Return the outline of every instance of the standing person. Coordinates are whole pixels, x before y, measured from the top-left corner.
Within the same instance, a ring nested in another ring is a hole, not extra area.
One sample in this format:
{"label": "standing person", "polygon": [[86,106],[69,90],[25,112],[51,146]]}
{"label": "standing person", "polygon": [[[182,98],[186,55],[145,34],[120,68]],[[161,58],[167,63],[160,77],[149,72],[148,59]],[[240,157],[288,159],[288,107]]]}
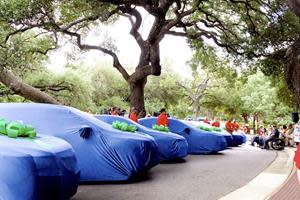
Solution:
{"label": "standing person", "polygon": [[167,126],[168,128],[169,124],[168,117],[166,113],[166,111],[163,107],[160,111],[160,114],[157,119],[157,125],[160,126],[160,125]]}
{"label": "standing person", "polygon": [[216,118],[215,120],[212,124],[212,126],[216,127],[220,127],[220,123]]}
{"label": "standing person", "polygon": [[207,124],[211,124],[210,123],[207,117],[206,117],[203,122]]}
{"label": "standing person", "polygon": [[118,107],[113,107],[111,113],[111,115],[118,115],[117,108]]}
{"label": "standing person", "polygon": [[239,125],[236,121],[236,119],[234,119],[233,124],[234,131],[238,131],[239,127]]}
{"label": "standing person", "polygon": [[137,110],[134,106],[133,108],[132,106],[131,111],[129,115],[129,117],[132,121],[136,121],[134,122],[138,123]]}
{"label": "standing person", "polygon": [[225,125],[226,131],[230,133],[231,135],[234,130],[234,126],[232,122],[231,123],[231,118],[229,118]]}

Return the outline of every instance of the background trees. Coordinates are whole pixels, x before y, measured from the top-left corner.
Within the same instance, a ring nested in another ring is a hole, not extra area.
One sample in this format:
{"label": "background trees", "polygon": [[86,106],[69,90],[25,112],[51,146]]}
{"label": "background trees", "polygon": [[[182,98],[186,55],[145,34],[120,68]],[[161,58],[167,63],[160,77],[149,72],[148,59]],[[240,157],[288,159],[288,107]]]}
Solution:
{"label": "background trees", "polygon": [[[265,0],[241,1],[228,0],[206,1],[161,1],[83,0],[61,1],[23,0],[5,0],[0,2],[0,80],[3,84],[0,89],[0,94],[10,101],[17,93],[29,100],[38,102],[59,103],[76,106],[82,109],[90,106],[94,110],[113,105],[137,107],[140,111],[145,109],[145,99],[149,111],[157,110],[157,107],[167,107],[169,111],[183,116],[191,113],[190,105],[194,103],[194,118],[201,107],[200,112],[211,109],[212,115],[219,113],[240,116],[246,121],[254,115],[264,118],[269,108],[260,105],[254,106],[258,99],[269,98],[257,93],[255,85],[261,79],[249,76],[255,74],[258,67],[266,75],[270,76],[264,88],[269,95],[269,89],[274,93],[272,109],[288,106],[293,107],[293,96],[285,90],[288,86],[299,100],[298,67],[298,36],[300,27],[298,18],[290,12],[284,1],[278,0],[269,1]],[[43,67],[49,51],[60,47],[61,41],[69,41],[75,44],[77,51],[95,50],[112,57],[114,70],[107,70],[108,66],[92,69],[84,65],[80,68],[69,68],[66,73],[58,76]],[[186,37],[195,54],[190,63],[194,72],[194,81],[180,85],[197,90],[193,95],[184,92],[173,79],[179,79],[160,59],[160,43],[167,35]],[[96,34],[94,42],[88,41],[92,29],[112,24],[123,17],[129,20],[131,28],[129,33],[140,48],[139,60],[135,66],[126,67],[119,61],[117,48],[108,37],[104,42],[102,36]],[[210,76],[208,87],[204,97],[197,91],[198,86],[205,85],[205,77],[198,73],[200,69]],[[144,35],[141,32],[141,25],[144,20],[144,12],[151,17],[150,31]],[[285,77],[287,85],[279,81],[279,87],[274,82]],[[297,3],[292,1],[291,6],[297,14]],[[158,76],[162,73],[166,74],[157,79],[149,76]],[[196,97],[190,103],[188,97]],[[284,56],[287,49],[287,57]]]}
{"label": "background trees", "polygon": [[[278,41],[269,37],[268,30],[281,29],[280,25],[290,21],[285,19],[289,17],[285,4],[281,0],[273,1],[262,0],[246,1],[219,0],[215,1],[179,1],[175,0],[161,1],[131,0],[127,1],[117,0],[79,0],[67,1],[63,0],[57,1],[26,0],[18,1],[5,0],[0,3],[0,18],[4,25],[10,28],[4,40],[5,45],[16,35],[22,34],[33,29],[38,29],[39,34],[45,36],[57,46],[61,35],[73,42],[81,51],[95,50],[108,55],[113,59],[113,65],[118,71],[129,86],[130,92],[129,100],[130,106],[134,106],[140,111],[144,109],[144,91],[148,75],[160,76],[161,72],[160,51],[160,43],[166,35],[171,35],[189,38],[191,42],[196,41],[210,46],[223,48],[229,53],[249,59],[256,57],[267,56],[275,50],[280,49],[292,42],[295,31],[291,27],[288,31],[276,32]],[[112,23],[120,17],[128,18],[131,24],[130,33],[140,49],[139,60],[133,73],[129,73],[119,60],[115,46],[105,40],[94,43],[89,43],[86,36],[93,27]],[[143,12],[148,13],[152,18],[150,32],[142,36],[140,28],[144,20]],[[39,92],[41,101],[43,95]]]}

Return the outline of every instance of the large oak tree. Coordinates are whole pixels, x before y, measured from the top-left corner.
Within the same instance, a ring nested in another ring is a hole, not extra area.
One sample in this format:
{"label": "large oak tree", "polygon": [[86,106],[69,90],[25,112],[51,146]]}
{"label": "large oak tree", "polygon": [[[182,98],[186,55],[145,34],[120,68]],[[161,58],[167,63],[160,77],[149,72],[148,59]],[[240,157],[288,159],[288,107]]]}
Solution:
{"label": "large oak tree", "polygon": [[[209,45],[222,47],[229,53],[250,58],[265,56],[278,47],[282,47],[282,43],[273,44],[268,40],[263,40],[267,33],[265,29],[282,18],[287,9],[283,1],[279,0],[45,0],[2,0],[0,4],[0,20],[11,30],[4,39],[3,44],[9,43],[15,35],[22,34],[30,30],[53,39],[58,39],[61,35],[68,36],[82,51],[95,50],[108,55],[113,59],[113,65],[121,74],[128,84],[130,89],[130,105],[135,107],[140,111],[144,110],[144,90],[148,75],[158,76],[161,74],[160,43],[166,35],[170,35],[182,37]],[[120,61],[116,52],[107,45],[91,44],[86,42],[86,32],[95,26],[99,26],[103,23],[112,23],[120,17],[127,17],[131,24],[130,33],[140,48],[139,61],[133,73],[129,74],[125,67]],[[140,30],[144,19],[141,13],[142,8],[154,18],[148,35],[143,39]],[[40,98],[34,100],[41,101],[45,98],[41,93]],[[281,41],[293,42],[284,37]],[[22,94],[23,87],[18,88]],[[285,35],[279,31],[278,35]]]}

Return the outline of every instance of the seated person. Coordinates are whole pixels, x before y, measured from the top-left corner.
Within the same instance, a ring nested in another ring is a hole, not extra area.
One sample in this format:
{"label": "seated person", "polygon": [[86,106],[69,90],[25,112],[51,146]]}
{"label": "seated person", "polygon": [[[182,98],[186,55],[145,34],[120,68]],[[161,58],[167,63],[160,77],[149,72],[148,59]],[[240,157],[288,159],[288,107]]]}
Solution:
{"label": "seated person", "polygon": [[285,145],[288,146],[292,146],[293,148],[294,144],[294,133],[293,135],[294,129],[293,124],[289,124],[288,127],[288,128],[285,134],[285,139],[286,137],[285,143],[286,141]]}
{"label": "seated person", "polygon": [[258,129],[258,134],[252,138],[251,143],[252,146],[254,146],[254,143],[257,143],[258,146],[263,146],[264,142],[262,141],[264,141],[265,133],[265,128],[262,126],[261,125],[259,131]]}
{"label": "seated person", "polygon": [[271,134],[267,136],[264,141],[264,145],[263,147],[264,149],[268,149],[269,147],[269,142],[274,140],[275,138],[279,138],[280,134],[279,130],[276,128],[276,125],[273,125],[273,131],[270,133]]}
{"label": "seated person", "polygon": [[166,113],[166,111],[163,107],[160,111],[160,114],[157,119],[157,125],[160,126],[160,125],[167,126],[168,128],[169,124],[168,117]]}

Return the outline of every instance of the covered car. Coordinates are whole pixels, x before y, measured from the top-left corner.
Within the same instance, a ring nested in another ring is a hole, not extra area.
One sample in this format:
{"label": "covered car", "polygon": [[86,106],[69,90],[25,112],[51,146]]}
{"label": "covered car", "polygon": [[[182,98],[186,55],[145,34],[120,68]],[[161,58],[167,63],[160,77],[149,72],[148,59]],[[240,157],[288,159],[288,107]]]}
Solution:
{"label": "covered car", "polygon": [[[218,131],[210,131],[212,132],[223,135],[223,137],[224,137],[226,141],[227,147],[231,147],[234,146],[234,141],[233,136],[226,131],[220,128],[222,130]],[[205,123],[201,121],[186,121],[186,122],[191,124],[197,127],[198,128],[200,127],[198,126],[206,127],[210,129],[213,127],[209,124]]]}
{"label": "covered car", "polygon": [[141,125],[127,118],[122,117],[118,116],[108,115],[95,115],[96,118],[109,124],[114,124],[112,123],[116,121],[125,122],[131,125],[134,125],[137,129],[137,134],[141,134],[145,133],[153,137],[158,145],[158,153],[160,161],[174,160],[175,159],[182,158],[186,156],[187,156],[188,149],[188,145],[186,139],[180,135],[169,132],[165,132],[159,131],[154,130]]}
{"label": "covered car", "polygon": [[4,118],[8,120],[20,120],[26,123],[33,125],[38,133],[48,135],[52,135],[61,138],[70,143],[74,150],[78,161],[81,172],[80,177],[80,181],[114,181],[129,180],[134,178],[140,174],[144,173],[154,166],[159,163],[157,151],[157,144],[151,136],[146,135],[134,134],[113,129],[110,125],[101,121],[86,113],[82,112],[77,109],[65,106],[48,104],[26,103],[0,103],[0,118]]}
{"label": "covered car", "polygon": [[[235,131],[233,132],[232,133],[233,142],[232,146],[237,146],[241,145],[246,142],[246,137],[244,133],[243,134],[240,132]],[[221,123],[221,128],[223,129],[222,131],[225,135],[225,133],[229,134],[225,129],[225,123]]]}
{"label": "covered car", "polygon": [[1,134],[0,137],[0,200],[52,200],[65,200],[71,198],[76,193],[79,182],[80,173],[75,154],[70,144],[61,139],[51,136],[39,135],[36,137],[31,139],[27,138],[10,138]]}
{"label": "covered car", "polygon": [[[171,132],[181,135],[186,138],[189,147],[188,152],[190,154],[207,154],[217,152],[226,149],[227,145],[225,139],[222,135],[201,130],[192,125],[191,125],[180,120],[169,118],[169,128],[170,132]],[[157,118],[155,117],[151,117],[149,118],[144,118],[139,120],[139,123],[144,126],[148,127],[152,127],[152,125],[156,124]]]}

